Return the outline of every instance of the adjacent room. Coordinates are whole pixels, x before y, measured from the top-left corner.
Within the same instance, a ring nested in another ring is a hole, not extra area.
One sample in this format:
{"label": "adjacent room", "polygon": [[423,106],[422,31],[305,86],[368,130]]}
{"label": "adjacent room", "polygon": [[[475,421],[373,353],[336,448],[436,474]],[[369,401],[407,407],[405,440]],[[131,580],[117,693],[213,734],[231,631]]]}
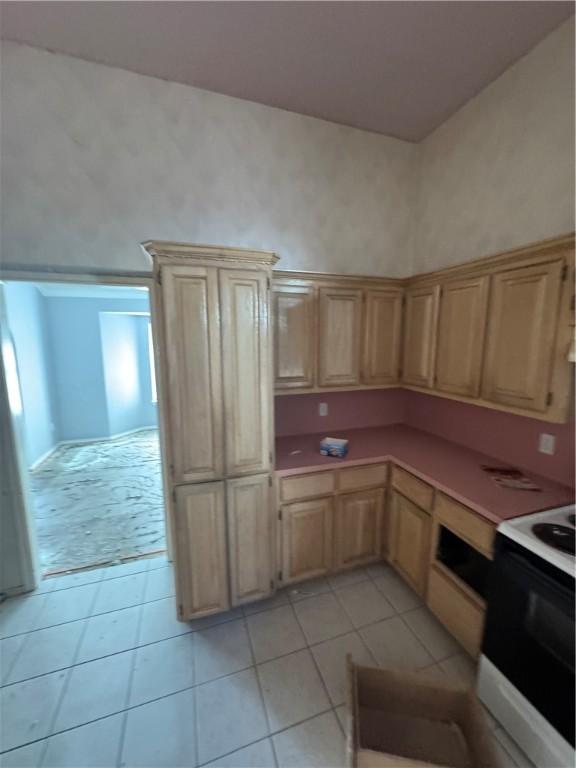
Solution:
{"label": "adjacent room", "polygon": [[16,415],[22,439],[23,454],[33,512],[39,561],[43,577],[128,560],[139,556],[162,553],[165,548],[164,517],[157,418],[157,400],[148,291],[147,287],[45,282],[34,283],[13,281],[3,284],[8,323],[14,351],[14,366],[8,372],[20,395],[21,413]]}

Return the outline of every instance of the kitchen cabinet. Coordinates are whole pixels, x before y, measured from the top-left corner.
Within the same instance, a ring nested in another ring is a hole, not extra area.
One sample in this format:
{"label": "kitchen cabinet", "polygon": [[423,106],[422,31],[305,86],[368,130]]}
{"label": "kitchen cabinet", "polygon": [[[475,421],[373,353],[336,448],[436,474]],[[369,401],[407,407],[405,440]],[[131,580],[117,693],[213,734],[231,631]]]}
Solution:
{"label": "kitchen cabinet", "polygon": [[232,479],[227,481],[227,510],[231,600],[232,605],[238,605],[267,597],[274,589],[274,573],[275,519],[270,501],[271,485],[271,476],[267,474]]}
{"label": "kitchen cabinet", "polygon": [[437,320],[439,303],[440,289],[438,285],[413,288],[406,292],[405,301],[402,376],[403,383],[424,387],[433,387],[436,343]]}
{"label": "kitchen cabinet", "polygon": [[536,411],[545,411],[552,394],[549,389],[563,270],[563,262],[559,260],[543,264],[505,271],[495,274],[492,278],[486,357],[483,374],[482,394],[485,399],[494,402]]}
{"label": "kitchen cabinet", "polygon": [[381,559],[382,555],[382,534],[384,489],[379,488],[343,494],[338,497],[336,503],[334,530],[334,569],[340,569],[352,567]]}
{"label": "kitchen cabinet", "polygon": [[224,389],[224,410],[226,429],[226,473],[229,477],[271,471],[272,456],[271,451],[272,431],[271,418],[272,408],[271,357],[267,287],[267,277],[264,272],[221,269],[219,273],[222,321],[222,365]]}
{"label": "kitchen cabinet", "polygon": [[183,621],[227,610],[231,603],[238,604],[269,594],[275,587],[275,536],[271,534],[273,515],[269,481],[273,460],[272,405],[272,353],[269,286],[275,255],[264,252],[160,242],[144,244],[154,263],[155,286],[153,320],[159,347],[159,385],[166,503],[173,550],[178,618]]}
{"label": "kitchen cabinet", "polygon": [[430,546],[431,516],[397,491],[392,490],[390,494],[391,515],[389,537],[389,558],[391,563],[419,594],[424,595],[426,590],[429,564]]}
{"label": "kitchen cabinet", "polygon": [[282,521],[282,582],[288,583],[324,575],[332,569],[333,557],[333,501],[330,496],[311,500],[293,503],[283,506],[281,511]]}
{"label": "kitchen cabinet", "polygon": [[485,334],[489,277],[483,276],[453,281],[443,284],[440,301],[436,363],[436,373],[434,385],[436,390],[462,395],[475,396],[479,394]]}
{"label": "kitchen cabinet", "polygon": [[363,339],[362,382],[367,385],[394,384],[399,382],[402,323],[402,304],[403,290],[390,288],[385,290],[367,289],[364,294],[364,326]]}
{"label": "kitchen cabinet", "polygon": [[480,652],[485,616],[485,608],[481,602],[436,566],[431,567],[429,577],[427,601],[428,607],[471,656],[476,657]]}
{"label": "kitchen cabinet", "polygon": [[226,610],[230,607],[228,592],[224,482],[179,485],[175,491],[174,520],[174,556],[178,611],[178,618],[185,620],[193,616],[201,616]]}
{"label": "kitchen cabinet", "polygon": [[321,387],[356,385],[360,384],[362,290],[334,287],[334,288],[319,288],[319,371],[318,382]]}
{"label": "kitchen cabinet", "polygon": [[311,285],[291,284],[291,282],[275,281],[272,293],[272,305],[274,321],[274,386],[276,390],[295,390],[314,387],[316,379],[316,288]]}

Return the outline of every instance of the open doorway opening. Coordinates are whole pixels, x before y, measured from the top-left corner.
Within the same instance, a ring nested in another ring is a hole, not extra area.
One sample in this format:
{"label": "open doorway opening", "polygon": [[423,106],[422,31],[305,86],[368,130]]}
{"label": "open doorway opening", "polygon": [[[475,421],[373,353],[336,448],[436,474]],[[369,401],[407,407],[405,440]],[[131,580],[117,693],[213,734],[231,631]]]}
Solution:
{"label": "open doorway opening", "polygon": [[161,554],[166,548],[161,456],[159,442],[156,385],[148,287],[73,283],[5,281],[4,292],[7,318],[14,354],[4,358],[8,385],[18,406],[17,423],[27,473],[29,496],[35,524],[38,560],[42,577]]}

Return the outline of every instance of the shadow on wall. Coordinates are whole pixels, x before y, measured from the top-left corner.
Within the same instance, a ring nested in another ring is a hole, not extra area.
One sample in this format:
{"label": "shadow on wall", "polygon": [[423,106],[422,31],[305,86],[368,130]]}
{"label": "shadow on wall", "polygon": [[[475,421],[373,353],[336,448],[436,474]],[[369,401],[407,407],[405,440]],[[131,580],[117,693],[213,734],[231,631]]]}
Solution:
{"label": "shadow on wall", "polygon": [[36,464],[60,442],[101,439],[123,432],[157,425],[156,406],[148,346],[149,303],[147,290],[120,288],[116,299],[113,289],[107,287],[98,295],[98,285],[84,290],[84,295],[74,295],[73,290],[82,293],[82,287],[69,286],[70,294],[50,295],[49,285],[14,282],[4,285],[9,325],[16,351],[21,392],[24,409],[23,428],[24,455],[29,466]]}

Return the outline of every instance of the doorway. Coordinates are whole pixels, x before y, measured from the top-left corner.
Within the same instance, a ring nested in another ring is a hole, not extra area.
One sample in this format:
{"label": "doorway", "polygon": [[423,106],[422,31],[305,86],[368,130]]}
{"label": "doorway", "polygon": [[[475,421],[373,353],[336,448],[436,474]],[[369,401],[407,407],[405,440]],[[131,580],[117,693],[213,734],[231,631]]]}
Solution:
{"label": "doorway", "polygon": [[2,286],[13,356],[3,359],[9,388],[16,396],[16,409],[12,408],[20,443],[35,541],[36,555],[42,577],[118,563],[165,552],[166,538],[155,363],[151,321],[150,285],[42,281],[7,280]]}

